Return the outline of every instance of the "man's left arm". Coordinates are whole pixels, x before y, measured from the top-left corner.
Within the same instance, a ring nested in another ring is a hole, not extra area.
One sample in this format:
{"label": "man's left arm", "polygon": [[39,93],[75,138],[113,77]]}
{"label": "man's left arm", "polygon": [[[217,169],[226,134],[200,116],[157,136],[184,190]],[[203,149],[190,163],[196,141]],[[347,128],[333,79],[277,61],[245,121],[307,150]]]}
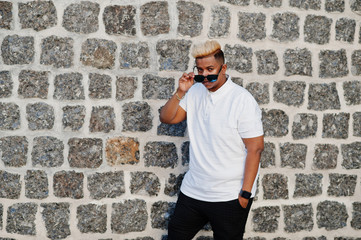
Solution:
{"label": "man's left arm", "polygon": [[[250,138],[242,138],[243,141],[247,150],[246,162],[245,164],[244,179],[242,189],[244,191],[251,192],[255,179],[257,175],[261,156],[261,154],[264,148],[264,139],[263,135],[258,137]],[[239,196],[239,201],[242,207],[246,208],[248,203],[248,199],[242,198],[244,197]]]}

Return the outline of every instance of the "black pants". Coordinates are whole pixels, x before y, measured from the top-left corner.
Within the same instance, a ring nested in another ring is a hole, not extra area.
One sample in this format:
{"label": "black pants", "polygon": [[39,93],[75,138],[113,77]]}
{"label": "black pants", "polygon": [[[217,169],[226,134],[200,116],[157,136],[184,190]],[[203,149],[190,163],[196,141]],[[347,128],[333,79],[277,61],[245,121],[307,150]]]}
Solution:
{"label": "black pants", "polygon": [[243,236],[247,219],[251,205],[254,199],[250,199],[246,209],[242,208],[237,199],[225,202],[210,202],[200,201],[189,197],[180,192],[180,194],[176,206],[174,214],[171,218],[168,228],[168,240],[191,240],[204,225],[209,222],[213,231],[214,240],[239,240],[243,239]]}

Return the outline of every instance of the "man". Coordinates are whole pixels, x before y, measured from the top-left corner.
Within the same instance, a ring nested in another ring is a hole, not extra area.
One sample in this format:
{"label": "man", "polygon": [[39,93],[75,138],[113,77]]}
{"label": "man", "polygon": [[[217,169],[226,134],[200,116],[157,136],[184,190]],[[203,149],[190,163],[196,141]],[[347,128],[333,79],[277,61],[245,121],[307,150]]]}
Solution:
{"label": "man", "polygon": [[208,41],[193,47],[192,54],[195,59],[197,76],[193,72],[183,74],[179,81],[179,85],[176,92],[168,101],[162,109],[160,115],[161,122],[169,124],[175,124],[187,119],[187,124],[190,143],[190,164],[181,186],[181,191],[176,205],[175,212],[170,221],[168,232],[168,240],[191,240],[206,223],[210,222],[215,240],[237,240],[242,239],[247,218],[256,190],[260,157],[264,147],[261,117],[261,112],[256,102],[250,93],[238,85],[232,82],[230,77],[226,74],[227,66],[224,61],[224,55],[218,42],[214,41]]}

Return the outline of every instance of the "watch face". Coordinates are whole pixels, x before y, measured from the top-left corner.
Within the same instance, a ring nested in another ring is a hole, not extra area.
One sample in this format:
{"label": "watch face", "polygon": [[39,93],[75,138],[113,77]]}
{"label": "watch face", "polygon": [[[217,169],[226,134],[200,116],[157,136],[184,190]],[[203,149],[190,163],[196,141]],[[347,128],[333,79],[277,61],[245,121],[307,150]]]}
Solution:
{"label": "watch face", "polygon": [[252,194],[249,192],[241,190],[241,194],[240,192],[241,196],[242,197],[246,199],[250,199],[250,198]]}

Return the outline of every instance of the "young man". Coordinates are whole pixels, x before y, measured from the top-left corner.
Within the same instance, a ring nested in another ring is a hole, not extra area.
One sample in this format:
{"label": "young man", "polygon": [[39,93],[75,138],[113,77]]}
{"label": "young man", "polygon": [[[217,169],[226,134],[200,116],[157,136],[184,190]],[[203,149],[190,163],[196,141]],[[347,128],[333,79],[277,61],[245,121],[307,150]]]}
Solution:
{"label": "young man", "polygon": [[208,41],[194,47],[192,52],[196,65],[196,73],[184,73],[180,79],[177,91],[161,110],[160,117],[161,122],[171,124],[178,123],[186,119],[190,142],[190,164],[181,186],[181,191],[176,205],[175,212],[170,221],[168,231],[168,240],[191,240],[206,223],[210,222],[215,240],[238,240],[242,239],[247,218],[256,190],[260,157],[264,146],[261,112],[255,100],[250,93],[238,85],[232,82],[230,77],[226,74],[227,66],[224,62],[224,55],[218,42],[214,41]]}

